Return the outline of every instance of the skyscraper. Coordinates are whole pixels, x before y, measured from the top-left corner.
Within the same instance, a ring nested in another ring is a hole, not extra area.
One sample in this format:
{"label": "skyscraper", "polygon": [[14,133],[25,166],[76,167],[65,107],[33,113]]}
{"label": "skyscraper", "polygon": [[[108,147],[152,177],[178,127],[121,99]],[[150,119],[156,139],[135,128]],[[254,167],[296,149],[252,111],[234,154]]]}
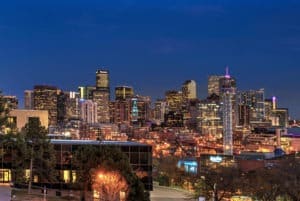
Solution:
{"label": "skyscraper", "polygon": [[[260,89],[258,90],[251,90],[242,92],[238,92],[237,96],[237,100],[238,110],[245,110],[243,111],[238,111],[238,119],[243,120],[241,119],[248,119],[244,117],[239,116],[242,115],[248,115],[247,113],[249,113],[249,114],[248,118],[249,119],[248,124],[254,125],[254,124],[263,122],[265,118],[264,90],[265,89]],[[246,112],[247,107],[248,109],[249,107],[249,112]],[[245,125],[246,121],[245,123],[244,121],[242,125]],[[241,122],[238,123],[242,123],[242,121]]]}
{"label": "skyscraper", "polygon": [[235,82],[233,82],[229,73],[228,66],[226,69],[226,73],[224,77],[224,81],[222,84],[222,94],[221,94],[223,105],[222,109],[223,117],[223,144],[224,154],[228,155],[232,155],[233,153],[233,128],[232,130],[233,124],[233,105],[232,101],[235,94],[235,85],[234,87]]}
{"label": "skyscraper", "polygon": [[129,98],[132,98],[134,96],[134,92],[132,87],[126,86],[119,86],[115,88],[115,100],[125,100]]}
{"label": "skyscraper", "polygon": [[109,76],[109,71],[105,70],[97,70],[96,73],[96,88],[93,92],[93,100],[96,104],[97,102],[97,110],[98,122],[101,123],[109,123],[110,121],[109,108],[110,95]]}
{"label": "skyscraper", "polygon": [[215,95],[221,96],[222,92],[222,89],[225,83],[226,82],[230,82],[232,86],[232,87],[236,87],[236,80],[232,77],[230,77],[230,76],[226,78],[226,76],[220,76],[212,75],[214,76],[209,76],[208,81],[208,96],[211,96],[213,94],[217,94]]}
{"label": "skyscraper", "polygon": [[80,99],[91,100],[93,99],[93,91],[97,88],[94,86],[80,86],[78,87],[79,97]]}
{"label": "skyscraper", "polygon": [[151,98],[148,96],[143,96],[135,95],[131,100],[131,119],[132,123],[138,123],[143,126],[150,118],[150,112]]}
{"label": "skyscraper", "polygon": [[97,104],[90,100],[84,100],[80,101],[80,116],[83,122],[88,123],[97,123]]}
{"label": "skyscraper", "polygon": [[162,100],[158,100],[155,102],[154,115],[154,119],[159,121],[160,123],[163,122],[164,122],[164,116],[166,112],[166,101]]}
{"label": "skyscraper", "polygon": [[49,125],[54,126],[58,125],[57,124],[58,111],[57,107],[58,99],[58,95],[60,92],[60,91],[57,87],[42,85],[38,85],[34,86],[34,109],[37,110],[47,110],[49,114]]}
{"label": "skyscraper", "polygon": [[34,106],[34,103],[33,90],[25,90],[24,93],[24,109],[29,110],[33,110]]}
{"label": "skyscraper", "polygon": [[197,86],[195,81],[193,80],[188,80],[184,82],[182,86],[182,92],[184,99],[190,100],[192,99],[196,99],[197,97]]}
{"label": "skyscraper", "polygon": [[96,73],[96,90],[100,90],[109,92],[110,91],[109,78],[109,71],[107,70],[97,70]]}
{"label": "skyscraper", "polygon": [[168,111],[178,112],[182,110],[183,103],[183,99],[182,92],[180,91],[170,90],[165,93],[166,98],[167,110]]}

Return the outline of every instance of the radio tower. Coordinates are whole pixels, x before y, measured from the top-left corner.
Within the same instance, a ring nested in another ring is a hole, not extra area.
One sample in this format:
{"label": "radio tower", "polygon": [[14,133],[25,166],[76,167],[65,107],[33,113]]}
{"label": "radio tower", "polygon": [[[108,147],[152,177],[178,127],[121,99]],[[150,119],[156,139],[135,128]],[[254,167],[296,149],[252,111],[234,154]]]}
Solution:
{"label": "radio tower", "polygon": [[235,89],[232,85],[232,80],[229,74],[229,69],[230,68],[226,67],[226,73],[224,77],[224,81],[222,87],[222,92],[223,112],[223,146],[224,154],[227,155],[232,155],[233,153],[233,134],[232,127],[233,123],[232,110],[232,99],[234,95],[235,91]]}

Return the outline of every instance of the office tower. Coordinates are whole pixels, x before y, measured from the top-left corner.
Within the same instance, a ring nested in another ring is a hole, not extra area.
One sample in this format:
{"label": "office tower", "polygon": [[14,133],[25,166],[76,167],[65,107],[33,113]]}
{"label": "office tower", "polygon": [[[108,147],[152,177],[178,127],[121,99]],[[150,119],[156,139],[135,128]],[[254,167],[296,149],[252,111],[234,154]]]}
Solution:
{"label": "office tower", "polygon": [[35,86],[34,87],[34,109],[37,110],[47,110],[49,115],[49,125],[54,126],[58,125],[57,124],[58,110],[57,112],[58,95],[60,92],[60,91],[57,87],[42,85],[37,85]]}
{"label": "office tower", "polygon": [[264,101],[265,113],[265,117],[266,121],[270,121],[271,123],[272,119],[271,121],[272,117],[272,112],[274,109],[275,108],[276,110],[276,105],[274,105],[274,101],[272,100],[277,98],[273,97],[273,99],[269,99],[265,99]]}
{"label": "office tower", "polygon": [[78,92],[69,91],[67,92],[60,92],[58,96],[58,101],[57,105],[58,111],[58,123],[62,126],[63,126],[67,123],[72,120],[78,120],[79,118],[79,98],[80,96]]}
{"label": "office tower", "polygon": [[131,99],[126,99],[128,100],[118,100],[110,102],[110,121],[113,123],[118,124],[125,123],[129,123],[131,119]]}
{"label": "office tower", "polygon": [[236,87],[236,82],[235,78],[231,77],[227,78],[224,76],[220,76],[212,75],[214,76],[209,76],[208,81],[208,96],[211,96],[213,94],[217,94],[215,95],[221,96],[223,85],[224,87],[225,82],[231,82],[232,87]]}
{"label": "office tower", "polygon": [[[258,124],[264,122],[265,118],[265,107],[264,98],[265,100],[264,93],[264,89],[259,89],[261,90],[251,90],[237,93],[238,116],[239,121],[238,124],[241,125],[249,126],[250,124],[253,125]],[[246,120],[248,117],[248,122],[244,121],[242,121],[242,119]],[[247,115],[243,117],[239,115]],[[247,110],[248,108],[249,112]],[[239,124],[242,123],[244,124]]]}
{"label": "office tower", "polygon": [[97,104],[90,100],[81,100],[80,103],[80,117],[84,123],[88,123],[90,124],[97,123],[98,120],[97,115]]}
{"label": "office tower", "polygon": [[214,76],[209,76],[208,81],[208,96],[212,96],[210,95],[215,94],[219,96],[220,96],[221,88],[220,80],[224,77],[223,76],[219,76],[213,75]]}
{"label": "office tower", "polygon": [[33,90],[25,90],[24,93],[24,109],[29,110],[33,110],[34,108],[34,103],[33,105],[34,99],[33,94]]}
{"label": "office tower", "polygon": [[164,115],[166,112],[166,101],[162,100],[158,100],[155,102],[154,115],[154,119],[160,122],[164,122],[165,118],[164,120]]}
{"label": "office tower", "polygon": [[184,82],[182,86],[182,92],[183,98],[187,100],[196,99],[197,97],[197,86],[195,81],[193,80],[188,80]]}
{"label": "office tower", "polygon": [[288,124],[289,113],[287,108],[278,108],[277,105],[277,99],[274,95],[272,98],[273,99],[266,99],[264,103],[265,105],[265,119],[271,123],[271,126],[277,126],[285,128],[289,125]]}
{"label": "office tower", "polygon": [[94,86],[80,86],[78,87],[79,97],[80,99],[91,100],[93,99],[93,91],[97,88]]}
{"label": "office tower", "polygon": [[238,104],[237,107],[237,125],[240,126],[244,126],[242,127],[246,128],[250,126],[250,106],[248,105],[242,104]]}
{"label": "office tower", "polygon": [[125,100],[129,98],[132,98],[134,96],[134,92],[132,87],[126,86],[119,86],[115,88],[115,100]]}
{"label": "office tower", "polygon": [[150,120],[150,112],[151,98],[148,96],[142,96],[136,95],[138,96],[134,96],[131,100],[131,107],[130,105],[131,111],[131,122],[136,124],[137,123],[143,126],[146,122]]}
{"label": "office tower", "polygon": [[168,111],[178,112],[181,111],[183,103],[183,99],[182,92],[180,91],[170,90],[165,93],[166,98],[167,110]]}
{"label": "office tower", "polygon": [[109,76],[109,71],[107,70],[97,70],[96,73],[96,90],[110,91]]}
{"label": "office tower", "polygon": [[204,100],[201,100],[198,104],[198,108],[199,114],[198,118],[199,122],[199,128],[202,134],[206,135],[207,134],[208,134],[215,137],[216,138],[221,139],[223,130],[222,113],[219,98],[218,96],[212,96]]}
{"label": "office tower", "polygon": [[93,91],[93,100],[96,104],[97,102],[97,110],[98,114],[97,115],[99,124],[100,123],[109,123],[110,121],[109,106],[110,96],[109,77],[109,72],[106,70],[97,70],[96,73],[96,90]]}
{"label": "office tower", "polygon": [[232,155],[233,153],[233,125],[233,105],[232,100],[235,94],[235,88],[234,83],[230,77],[228,67],[226,69],[226,73],[224,77],[224,81],[222,85],[221,95],[222,99],[223,107],[222,105],[223,121],[223,144],[224,154],[228,155]]}

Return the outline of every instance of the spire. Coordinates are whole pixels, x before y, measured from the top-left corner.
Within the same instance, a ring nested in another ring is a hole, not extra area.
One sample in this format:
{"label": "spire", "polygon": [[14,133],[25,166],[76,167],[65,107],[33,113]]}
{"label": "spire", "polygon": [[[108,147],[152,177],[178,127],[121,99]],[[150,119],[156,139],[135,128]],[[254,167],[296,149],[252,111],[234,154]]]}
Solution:
{"label": "spire", "polygon": [[228,79],[230,78],[229,71],[229,67],[227,65],[225,70],[226,70],[225,78],[229,78]]}

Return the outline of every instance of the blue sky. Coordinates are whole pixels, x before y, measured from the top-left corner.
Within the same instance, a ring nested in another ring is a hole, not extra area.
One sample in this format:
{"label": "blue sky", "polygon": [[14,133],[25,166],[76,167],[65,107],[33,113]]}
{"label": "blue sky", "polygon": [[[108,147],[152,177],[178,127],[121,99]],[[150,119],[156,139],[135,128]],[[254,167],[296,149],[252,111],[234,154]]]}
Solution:
{"label": "blue sky", "polygon": [[33,89],[34,84],[46,84],[58,86],[64,90],[76,90],[79,85],[95,84],[95,70],[103,67],[110,70],[112,90],[117,85],[129,85],[134,87],[136,93],[143,95],[149,95],[154,98],[162,98],[167,89],[180,89],[181,84],[188,79],[195,79],[199,87],[199,97],[204,98],[207,94],[207,76],[215,74],[223,74],[226,64],[230,67],[231,74],[238,79],[238,90],[243,90],[265,88],[267,96],[277,96],[281,107],[288,107],[292,117],[300,118],[300,95],[299,91],[300,81],[300,1],[287,0],[283,1],[273,0],[218,0],[170,0],[160,1],[156,0],[148,1],[120,0],[102,1],[98,0],[64,1],[10,1],[2,2],[0,8],[0,64],[1,72],[0,87],[5,94],[17,95],[22,103],[24,89]]}

